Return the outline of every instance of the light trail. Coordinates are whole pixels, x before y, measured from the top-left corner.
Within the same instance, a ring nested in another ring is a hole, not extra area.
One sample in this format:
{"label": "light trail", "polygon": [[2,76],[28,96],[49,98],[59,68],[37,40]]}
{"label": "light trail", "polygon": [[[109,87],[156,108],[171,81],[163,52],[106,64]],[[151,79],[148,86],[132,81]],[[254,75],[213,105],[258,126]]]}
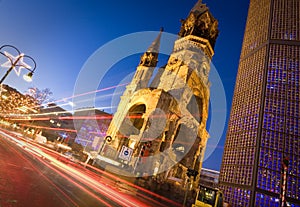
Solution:
{"label": "light trail", "polygon": [[[64,164],[59,161],[41,150],[35,146],[25,143],[21,142],[20,140],[16,139],[11,136],[6,134],[8,136],[13,140],[18,143],[22,143],[21,145],[23,149],[25,149],[37,158],[41,162],[45,165],[76,186],[100,202],[107,206],[112,206],[106,202],[102,199],[101,199],[95,194],[80,184],[74,181],[74,178],[83,184],[105,196],[109,199],[121,205],[121,206],[136,207],[149,206],[143,202],[136,199],[130,195],[119,192],[117,192],[110,187],[106,184],[101,183],[90,176],[88,176],[79,171],[78,170]],[[155,203],[159,206],[159,202],[153,200],[154,204]],[[144,196],[141,196],[148,200],[152,200]],[[47,181],[52,182],[46,176]],[[60,191],[59,187],[52,183]],[[62,173],[62,171],[66,173]]]}
{"label": "light trail", "polygon": [[119,84],[117,85],[104,88],[93,91],[87,92],[84,93],[78,94],[64,98],[61,99],[56,101],[47,103],[42,105],[43,106],[45,106],[50,103],[53,103],[66,102],[66,100],[72,99],[78,97],[87,95],[92,94],[93,94],[109,90],[119,87],[125,86],[129,84],[129,82],[127,83]]}
{"label": "light trail", "polygon": [[[70,103],[72,104],[72,107],[77,104],[79,103],[83,103],[89,101],[95,101],[109,97],[113,96],[114,95],[120,95],[124,92],[119,92],[117,93],[113,93],[100,96],[97,96],[94,98],[81,99],[79,102],[77,99],[76,103],[71,102],[65,103],[57,105],[51,106],[47,106],[47,110],[48,109],[59,107],[70,105]],[[113,107],[103,106],[105,107],[100,107],[101,109],[104,108],[111,108]],[[45,105],[45,104],[41,106],[45,106],[49,104],[54,103],[56,102],[50,102],[52,103],[48,103]],[[70,111],[69,111],[70,113],[72,112]],[[75,111],[77,111],[76,109]]]}
{"label": "light trail", "polygon": [[143,188],[128,181],[122,179],[105,171],[101,170],[100,169],[90,165],[86,165],[90,168],[111,178],[115,180],[117,180],[128,185],[132,187],[140,190],[146,193],[156,197],[169,203],[173,205],[174,206],[182,207],[182,205],[177,203],[176,202],[162,196],[153,192]]}
{"label": "light trail", "polygon": [[[99,115],[81,116],[66,116],[54,117],[48,116],[50,117],[43,117],[39,118],[31,117],[29,120],[27,117],[21,118],[12,118],[9,120],[20,121],[27,121],[44,120],[46,121],[51,119],[68,120],[85,120],[94,119],[98,120],[105,119],[112,119],[113,117],[113,115],[106,114],[108,115]],[[161,114],[163,115],[153,115],[149,118],[163,118],[167,119],[170,115],[166,114]],[[128,115],[124,117],[126,118],[133,119],[138,119],[143,117],[143,115]],[[81,111],[88,111],[92,109],[90,109],[85,109]],[[56,113],[57,115],[57,112],[50,112],[52,113]],[[47,113],[45,113],[41,115],[45,115]]]}
{"label": "light trail", "polygon": [[[68,176],[62,173],[53,167],[54,166],[55,166],[65,171],[65,169],[60,167],[61,166],[57,165],[58,164],[52,161],[51,163],[53,166],[50,165],[46,162],[42,160],[39,160],[45,165],[49,168],[56,172],[58,174],[62,177],[70,182],[77,187],[97,200],[101,203],[104,204],[109,207],[113,207],[111,205],[87,189],[83,186],[79,184],[72,179]],[[49,160],[49,157],[48,158]]]}
{"label": "light trail", "polygon": [[[56,116],[60,114],[73,114],[73,110],[72,112],[70,111],[55,111],[51,112],[40,113],[30,114],[8,114],[10,115],[6,114],[2,114],[2,116],[4,116],[8,118],[9,117],[25,117],[24,119],[30,120],[31,119],[33,118],[31,117],[41,116],[50,115],[54,115]],[[75,110],[75,114],[76,113],[84,111],[89,111],[99,109],[97,110],[102,110],[106,108],[110,108],[109,109],[112,107],[102,107],[100,108],[89,108],[77,110]]]}
{"label": "light trail", "polygon": [[[87,92],[81,94],[77,94],[69,97],[60,99],[60,100],[48,102],[41,105],[37,105],[33,106],[30,107],[30,110],[34,110],[44,106],[48,106],[48,104],[55,103],[65,102],[70,99],[78,97],[87,95],[101,92],[124,86],[128,85],[128,83],[122,83],[124,84],[119,84],[117,85],[104,88],[93,91]],[[101,96],[97,96],[96,99],[100,99],[101,98],[110,96],[114,95],[118,95],[122,93],[120,91],[119,93],[109,94],[108,94]],[[49,109],[57,107],[64,106],[70,104],[68,103],[70,102],[59,105],[53,106],[48,107]],[[90,98],[88,99],[80,100],[80,102],[78,103],[91,100],[95,100]],[[106,106],[108,107],[101,107],[101,109],[108,108],[106,109],[111,109],[112,107],[110,106]],[[73,113],[73,111],[66,111],[62,113]],[[11,113],[9,112],[5,113],[7,114],[0,114],[3,116],[8,116],[6,115]],[[27,116],[34,116],[38,114],[36,114],[27,114]],[[18,114],[15,114],[12,113],[11,116],[18,116]],[[58,112],[53,112],[53,114],[56,113],[60,113]],[[25,115],[23,114],[19,114],[20,115]],[[42,114],[45,115],[47,114]]]}
{"label": "light trail", "polygon": [[9,120],[18,121],[48,121],[52,119],[65,120],[102,120],[111,119],[114,117],[111,115],[97,115],[95,116],[71,116],[53,117],[49,117],[33,118],[29,119],[25,118],[12,118]]}
{"label": "light trail", "polygon": [[[64,169],[67,168],[67,172],[72,176],[78,180],[96,191],[100,192],[103,196],[104,195],[115,202],[121,204],[119,205],[131,207],[132,206],[137,207],[146,206],[140,202],[128,196],[113,190],[109,187],[108,186],[98,182],[82,173],[69,167],[70,166],[63,166],[62,170],[66,170]],[[62,165],[57,163],[55,163],[57,167],[62,167]]]}
{"label": "light trail", "polygon": [[[63,191],[54,183],[47,177],[38,169],[30,162],[18,151],[12,148],[10,149],[12,150],[20,157],[29,165],[31,166],[33,170],[34,170],[39,174],[50,184],[63,195],[68,199],[68,201],[72,203],[74,207],[75,206],[78,206],[74,200],[70,197]],[[20,141],[13,137],[1,131],[0,132],[3,136],[8,138],[12,140],[10,141],[13,141],[18,144],[19,143],[24,150],[24,145],[26,148],[26,144],[21,144],[21,141]],[[65,202],[67,201],[63,199],[59,196],[58,196],[66,205],[70,206],[69,203]],[[40,157],[37,157],[37,158],[41,160]]]}
{"label": "light trail", "polygon": [[70,129],[56,128],[47,127],[34,125],[24,124],[18,124],[21,126],[25,126],[35,128],[41,129],[45,129],[57,131],[60,131],[73,132],[77,133],[77,130]]}
{"label": "light trail", "polygon": [[[60,131],[71,132],[77,133],[78,131],[74,129],[58,128],[47,127],[35,125],[29,124],[19,124],[20,126],[24,126],[33,128],[44,129],[56,131]],[[194,142],[194,140],[191,140],[191,142],[183,141],[178,141],[178,140],[170,144],[178,144],[191,146]],[[158,137],[144,137],[142,141],[143,142],[152,141],[156,139]],[[119,138],[128,139],[129,139],[129,136],[124,136],[124,135],[122,136],[118,136]],[[102,135],[104,134],[99,134],[99,133],[95,131],[91,131],[90,134],[95,134]]]}
{"label": "light trail", "polygon": [[[76,182],[68,176],[67,176],[53,167],[54,166],[75,177],[87,185],[94,186],[90,184],[95,182],[93,181],[95,180],[91,180],[86,177],[82,174],[82,175],[77,171],[72,168],[69,167],[54,158],[43,152],[33,146],[23,142],[7,134],[0,131],[3,135],[8,137],[15,142],[18,143],[21,148],[26,149],[26,151],[30,152],[30,154],[35,155],[37,159],[52,170],[54,171],[67,180],[91,196],[107,206],[112,207],[112,206],[81,185]],[[110,193],[106,192],[102,189],[97,188],[99,189],[101,193],[103,193],[109,198],[121,204],[128,203],[127,199],[123,199],[123,202],[120,202],[120,194],[114,195],[114,196],[112,195],[116,192],[110,190]],[[58,190],[76,206],[79,206],[55,184],[44,175],[34,166],[30,163],[29,163],[34,169]],[[133,203],[129,203],[133,205],[125,205],[128,206],[143,206],[141,205],[136,205]],[[24,156],[20,155],[22,158],[28,162],[26,158]],[[45,160],[50,161],[50,162],[53,166],[52,166],[45,161]],[[89,182],[85,181],[88,180]],[[106,186],[103,187],[107,188]],[[116,199],[119,198],[119,200]]]}
{"label": "light trail", "polygon": [[[103,99],[114,96],[115,95],[119,95],[123,94],[123,91],[121,92],[108,94],[94,97],[90,98],[89,98],[78,100],[77,99],[75,103],[71,102],[76,105],[76,104],[81,103],[83,103],[89,101],[96,101],[102,99]],[[61,106],[60,104],[59,106]]]}

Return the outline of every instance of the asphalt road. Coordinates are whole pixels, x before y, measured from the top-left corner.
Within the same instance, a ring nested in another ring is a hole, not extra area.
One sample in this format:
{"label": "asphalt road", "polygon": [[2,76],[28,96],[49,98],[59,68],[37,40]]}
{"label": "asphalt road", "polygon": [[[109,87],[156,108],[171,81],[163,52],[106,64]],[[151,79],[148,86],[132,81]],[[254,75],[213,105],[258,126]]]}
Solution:
{"label": "asphalt road", "polygon": [[[97,199],[86,192],[47,166],[42,163],[39,159],[42,159],[28,153],[13,143],[2,137],[1,136],[0,143],[0,206],[3,207],[17,206],[24,207],[51,207],[58,206],[56,207],[78,206],[87,207],[106,206],[110,205],[114,206],[118,206],[118,204],[112,202],[104,197]],[[103,202],[102,202],[98,199],[103,199]]]}
{"label": "asphalt road", "polygon": [[150,196],[134,191],[134,187],[127,186],[121,183],[123,187],[118,186],[119,180],[117,185],[114,180],[110,180],[88,170],[81,166],[72,165],[61,162],[56,157],[45,152],[43,149],[19,139],[11,134],[6,134],[7,132],[0,131],[0,207],[61,207],[78,206],[82,207],[123,206],[170,206],[156,201]]}

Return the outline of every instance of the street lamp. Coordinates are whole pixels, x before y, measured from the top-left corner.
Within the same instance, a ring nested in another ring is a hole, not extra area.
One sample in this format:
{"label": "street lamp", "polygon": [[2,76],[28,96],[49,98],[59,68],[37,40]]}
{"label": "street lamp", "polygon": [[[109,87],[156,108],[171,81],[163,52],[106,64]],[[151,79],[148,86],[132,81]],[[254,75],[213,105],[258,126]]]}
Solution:
{"label": "street lamp", "polygon": [[[21,69],[24,68],[28,70],[30,72],[29,73],[24,75],[23,77],[25,81],[29,82],[32,81],[32,77],[34,72],[36,68],[36,64],[35,60],[31,57],[22,53],[15,47],[11,45],[4,45],[0,47],[0,54],[4,56],[9,60],[1,65],[3,67],[9,68],[8,69],[5,74],[0,81],[0,85],[1,84],[11,71],[14,69],[17,75],[20,75]],[[6,51],[1,51],[5,48],[12,48],[16,51],[18,55],[17,56],[13,56],[13,55]],[[30,65],[26,64],[23,60],[25,58],[30,59],[33,63],[33,70],[32,67]]]}

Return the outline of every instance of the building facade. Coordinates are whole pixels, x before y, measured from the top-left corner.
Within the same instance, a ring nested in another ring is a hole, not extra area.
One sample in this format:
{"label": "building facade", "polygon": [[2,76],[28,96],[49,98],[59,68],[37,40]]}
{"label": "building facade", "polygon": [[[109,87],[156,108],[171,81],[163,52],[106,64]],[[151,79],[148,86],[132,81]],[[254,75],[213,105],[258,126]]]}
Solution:
{"label": "building facade", "polygon": [[[210,91],[210,84],[208,78],[211,60],[214,53],[214,46],[218,33],[218,22],[212,15],[206,5],[198,1],[186,19],[182,21],[179,37],[175,42],[172,52],[165,67],[159,69],[157,73],[153,73],[157,62],[162,31],[142,56],[131,83],[126,88],[107,132],[108,140],[99,153],[104,156],[122,162],[122,166],[127,165],[134,175],[160,175],[163,180],[170,177],[185,181],[188,168],[199,172],[201,168],[208,136],[206,129],[206,121],[208,117],[208,110]],[[121,154],[126,151],[126,156]],[[199,174],[196,179],[199,180]]]}
{"label": "building facade", "polygon": [[[250,0],[248,15],[240,59],[228,129],[220,174],[220,187],[224,192],[225,200],[234,206],[300,206],[300,113],[300,90],[299,86],[300,72],[300,0]],[[284,164],[285,158],[289,163]]]}
{"label": "building facade", "polygon": [[74,114],[73,119],[77,121],[74,122],[77,130],[76,137],[74,141],[77,143],[82,145],[84,149],[84,151],[90,152],[91,151],[99,151],[101,147],[103,144],[106,133],[106,132],[111,121],[111,114],[109,114],[103,111],[93,108],[84,108],[80,109],[77,109]]}
{"label": "building facade", "polygon": [[203,186],[206,186],[214,188],[218,188],[219,180],[219,176],[220,172],[218,171],[213,170],[204,168],[202,168],[200,174],[200,179],[199,184]]}

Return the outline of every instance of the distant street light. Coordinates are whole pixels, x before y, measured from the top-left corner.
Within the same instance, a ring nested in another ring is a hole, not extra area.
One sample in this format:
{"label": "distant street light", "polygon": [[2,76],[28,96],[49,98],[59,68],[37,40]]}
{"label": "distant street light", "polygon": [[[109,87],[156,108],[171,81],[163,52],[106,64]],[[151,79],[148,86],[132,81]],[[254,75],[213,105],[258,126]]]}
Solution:
{"label": "distant street light", "polygon": [[[28,82],[32,81],[32,77],[34,72],[36,68],[36,64],[35,60],[31,57],[22,53],[15,47],[11,45],[4,45],[0,47],[0,54],[4,56],[9,60],[1,65],[1,66],[7,68],[9,68],[8,69],[5,74],[0,81],[0,85],[1,84],[11,71],[14,69],[17,75],[19,76],[21,72],[21,69],[24,68],[28,70],[30,72],[29,73],[23,76],[24,80]],[[5,48],[12,48],[17,51],[18,56],[13,56],[13,55],[6,51],[1,51]],[[23,59],[26,58],[30,59],[33,63],[33,68],[29,65],[24,62]]]}

